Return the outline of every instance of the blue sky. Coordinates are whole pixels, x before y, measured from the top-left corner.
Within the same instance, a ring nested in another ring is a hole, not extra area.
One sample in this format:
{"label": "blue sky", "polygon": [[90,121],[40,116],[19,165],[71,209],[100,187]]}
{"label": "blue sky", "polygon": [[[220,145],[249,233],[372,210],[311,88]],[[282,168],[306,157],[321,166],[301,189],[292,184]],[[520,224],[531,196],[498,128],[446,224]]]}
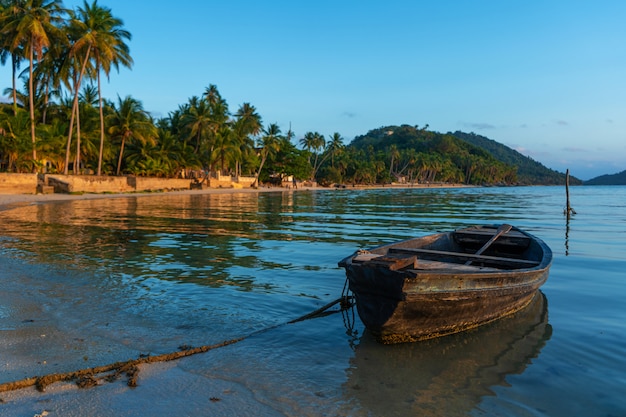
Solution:
{"label": "blue sky", "polygon": [[[211,84],[215,84],[234,112],[245,101],[255,106],[266,124],[277,122],[284,132],[291,126],[299,140],[307,131],[317,131],[328,136],[337,131],[348,141],[377,127],[400,124],[429,125],[431,130],[445,132],[460,130],[480,134],[511,147],[551,168],[585,179],[626,170],[626,1],[532,0],[353,1],[349,0],[284,1],[212,0],[147,1],[99,0],[100,5],[109,6],[133,36],[130,46],[135,65],[112,74],[103,94],[110,99],[131,94],[158,118],[166,115]],[[0,88],[11,85],[8,66],[0,68]],[[74,7],[83,1],[64,0],[65,7]]]}

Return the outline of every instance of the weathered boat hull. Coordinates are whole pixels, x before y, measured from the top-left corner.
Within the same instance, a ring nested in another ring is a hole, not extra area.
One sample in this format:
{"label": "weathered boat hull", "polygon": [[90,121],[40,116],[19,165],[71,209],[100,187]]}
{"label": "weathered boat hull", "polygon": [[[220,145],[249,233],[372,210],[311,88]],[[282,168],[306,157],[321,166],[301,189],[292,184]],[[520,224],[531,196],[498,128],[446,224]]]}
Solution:
{"label": "weathered boat hull", "polygon": [[[550,249],[542,241],[516,228],[513,234],[522,235],[527,238],[523,243],[512,243],[504,239],[487,255],[477,260],[471,253],[480,240],[465,248],[455,242],[454,232],[405,241],[369,250],[365,261],[359,262],[358,257],[364,255],[357,253],[341,261],[340,265],[345,267],[350,290],[354,293],[359,317],[366,327],[381,343],[394,343],[418,341],[464,331],[482,325],[520,310],[529,304],[538,289],[547,279],[552,257]],[[392,257],[391,266],[388,261],[392,251],[416,253],[415,259],[404,257]],[[507,270],[490,266],[492,262],[501,266],[508,262]],[[470,257],[477,265],[466,265],[465,257]],[[392,266],[394,262],[403,266],[396,269]],[[432,261],[433,256],[446,262]]]}

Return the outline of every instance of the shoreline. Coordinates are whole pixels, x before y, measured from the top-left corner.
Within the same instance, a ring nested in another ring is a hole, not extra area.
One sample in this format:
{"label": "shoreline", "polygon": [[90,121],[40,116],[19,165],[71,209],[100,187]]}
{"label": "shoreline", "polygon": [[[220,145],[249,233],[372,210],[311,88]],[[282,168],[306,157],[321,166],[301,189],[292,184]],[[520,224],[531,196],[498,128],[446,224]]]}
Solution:
{"label": "shoreline", "polygon": [[61,201],[118,198],[145,197],[171,195],[199,195],[222,194],[253,193],[280,192],[323,191],[361,190],[378,189],[397,189],[428,188],[461,188],[476,187],[462,184],[416,184],[412,185],[396,184],[391,185],[355,186],[356,187],[347,186],[343,188],[319,187],[301,187],[296,189],[280,187],[240,188],[208,188],[200,190],[183,190],[148,192],[124,193],[99,193],[65,194],[58,193],[48,194],[8,194],[0,193],[0,211],[4,211],[13,209],[27,205]]}

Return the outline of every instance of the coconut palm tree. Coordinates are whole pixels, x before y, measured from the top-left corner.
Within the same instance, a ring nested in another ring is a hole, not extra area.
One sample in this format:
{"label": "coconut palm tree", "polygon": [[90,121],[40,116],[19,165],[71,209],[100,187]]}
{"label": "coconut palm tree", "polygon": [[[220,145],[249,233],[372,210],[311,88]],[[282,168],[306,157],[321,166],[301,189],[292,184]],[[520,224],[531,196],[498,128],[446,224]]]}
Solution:
{"label": "coconut palm tree", "polygon": [[330,136],[330,140],[327,144],[326,151],[330,153],[331,157],[331,165],[334,169],[335,163],[335,157],[342,152],[345,147],[342,136],[336,132]]}
{"label": "coconut palm tree", "polygon": [[400,152],[396,144],[392,144],[388,150],[389,156],[390,156],[390,160],[389,177],[391,177],[395,174],[396,174],[394,170],[394,164],[400,157]]}
{"label": "coconut palm tree", "polygon": [[208,138],[213,128],[213,123],[210,105],[207,100],[194,96],[189,100],[189,104],[183,109],[184,112],[181,118],[181,121],[190,138],[195,142],[194,147],[195,152],[198,153],[202,142]]}
{"label": "coconut palm tree", "polygon": [[262,121],[261,116],[257,113],[256,108],[248,103],[243,103],[235,114],[235,119],[232,125],[232,129],[234,134],[234,139],[236,144],[239,148],[238,158],[235,162],[235,175],[241,175],[241,160],[252,151],[254,147],[254,143],[250,136],[257,136],[262,130]]}
{"label": "coconut palm tree", "polygon": [[[325,147],[326,142],[324,136],[317,132],[307,132],[304,136],[300,141],[301,145],[309,152],[309,162],[312,167],[311,175],[311,179],[314,179],[317,172],[324,160],[319,161],[319,151]],[[315,159],[311,163],[311,156],[315,155]]]}
{"label": "coconut palm tree", "polygon": [[208,87],[209,92],[202,97],[195,96],[190,99],[188,104],[182,109],[181,123],[187,133],[189,138],[195,142],[195,152],[202,155],[202,158],[209,171],[213,171],[213,166],[216,161],[216,150],[219,143],[216,137],[221,128],[228,122],[228,106],[225,101],[221,97],[215,88]]}
{"label": "coconut palm tree", "polygon": [[240,161],[241,151],[238,139],[229,125],[223,124],[213,137],[214,147],[214,155],[212,155],[211,159],[219,163],[219,169],[222,173],[226,173],[226,166],[233,167],[238,159]]}
{"label": "coconut palm tree", "polygon": [[[94,72],[97,82],[100,118],[100,147],[98,160],[97,175],[101,175],[102,159],[104,140],[104,116],[101,89],[101,71],[108,77],[112,67],[119,68],[120,64],[127,67],[132,66],[133,61],[130,55],[128,45],[124,42],[131,39],[131,34],[123,28],[123,20],[114,17],[110,8],[99,6],[96,0],[90,4],[85,0],[82,7],[78,7],[72,23],[74,41],[71,52],[82,61],[79,79],[75,91],[74,107],[76,112],[78,105],[78,93],[83,76],[89,61],[93,61]],[[67,141],[71,140],[71,126],[70,129],[70,137]]]}
{"label": "coconut palm tree", "polygon": [[16,115],[10,115],[4,112],[0,113],[0,154],[4,155],[7,161],[7,170],[20,172],[29,164],[24,155],[28,154],[29,149],[29,115],[27,111],[19,107]]}
{"label": "coconut palm tree", "polygon": [[227,107],[227,103],[225,99],[223,99],[216,85],[210,83],[209,87],[206,87],[203,97],[211,106],[222,105]]}
{"label": "coconut palm tree", "polygon": [[19,12],[19,5],[24,0],[0,0],[0,33],[2,36],[0,39],[0,64],[5,65],[9,58],[11,59],[12,83],[13,114],[17,115],[18,104],[17,95],[17,72],[20,68],[20,64],[24,54],[22,46],[12,47],[12,41],[16,36],[15,32],[16,28],[15,26],[10,30],[5,30],[5,25],[12,21],[15,14]]}
{"label": "coconut palm tree", "polygon": [[[59,35],[63,37],[62,39],[51,39],[51,45],[46,49],[45,59],[37,63],[34,73],[36,86],[40,96],[41,104],[35,108],[41,108],[41,123],[46,124],[48,121],[48,111],[52,103],[52,97],[60,97],[61,93],[61,86],[66,74],[63,68],[66,58],[68,47],[64,33],[56,33],[57,37]],[[37,100],[38,94],[35,97]]]}
{"label": "coconut palm tree", "polygon": [[[66,11],[62,8],[62,0],[24,0],[11,3],[12,12],[3,14],[0,26],[2,35],[9,37],[6,42],[10,51],[17,51],[22,47],[29,61],[29,101],[31,128],[32,156],[33,162],[36,161],[36,141],[35,122],[34,101],[35,91],[33,81],[33,74],[35,63],[41,60],[45,49],[49,47],[51,40],[51,34],[60,32],[58,25],[63,21]],[[62,39],[59,33],[57,39]]]}
{"label": "coconut palm tree", "polygon": [[109,133],[112,138],[120,139],[120,149],[116,173],[116,175],[120,175],[124,150],[125,145],[127,141],[137,141],[143,143],[149,142],[154,143],[156,138],[157,130],[149,115],[143,108],[141,102],[129,96],[123,99],[118,96],[118,104],[114,108],[108,119]]}
{"label": "coconut palm tree", "polygon": [[274,155],[280,150],[281,130],[277,124],[273,123],[263,130],[263,135],[259,141],[261,162],[256,174],[255,179],[252,185],[254,187],[258,187],[259,180],[259,176],[268,157]]}

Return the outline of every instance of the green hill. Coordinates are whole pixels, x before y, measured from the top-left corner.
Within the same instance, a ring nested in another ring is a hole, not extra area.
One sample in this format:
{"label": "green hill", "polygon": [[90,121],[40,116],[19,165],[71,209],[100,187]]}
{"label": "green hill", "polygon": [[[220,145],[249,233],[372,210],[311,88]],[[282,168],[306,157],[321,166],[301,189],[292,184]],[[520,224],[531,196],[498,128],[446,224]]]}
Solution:
{"label": "green hill", "polygon": [[[491,139],[472,133],[466,133],[458,131],[451,134],[456,137],[481,148],[486,151],[498,160],[507,164],[513,165],[518,168],[518,181],[523,184],[560,185],[565,184],[565,174],[548,168],[536,161],[506,146]],[[583,183],[580,179],[570,176],[570,184],[575,185],[579,185]]]}
{"label": "green hill", "polygon": [[[352,151],[383,163],[391,178],[409,177],[413,180],[423,182],[461,182],[466,184],[555,185],[565,184],[565,174],[552,170],[508,147],[490,139],[471,133],[457,132],[444,134],[427,130],[428,125],[422,128],[416,126],[403,125],[382,127],[369,131],[366,135],[357,136],[348,146]],[[582,184],[579,179],[570,177],[570,184]]]}
{"label": "green hill", "polygon": [[605,175],[599,176],[584,182],[584,185],[626,185],[626,170],[619,173],[610,175]]}
{"label": "green hill", "polygon": [[469,184],[514,184],[518,182],[515,167],[499,161],[483,149],[453,136],[427,130],[427,126],[423,128],[416,126],[402,125],[383,127],[369,131],[367,134],[356,137],[349,146],[352,152],[361,152],[364,157],[370,158],[372,164],[384,164],[391,180],[403,178],[408,181],[429,182],[453,182]]}

